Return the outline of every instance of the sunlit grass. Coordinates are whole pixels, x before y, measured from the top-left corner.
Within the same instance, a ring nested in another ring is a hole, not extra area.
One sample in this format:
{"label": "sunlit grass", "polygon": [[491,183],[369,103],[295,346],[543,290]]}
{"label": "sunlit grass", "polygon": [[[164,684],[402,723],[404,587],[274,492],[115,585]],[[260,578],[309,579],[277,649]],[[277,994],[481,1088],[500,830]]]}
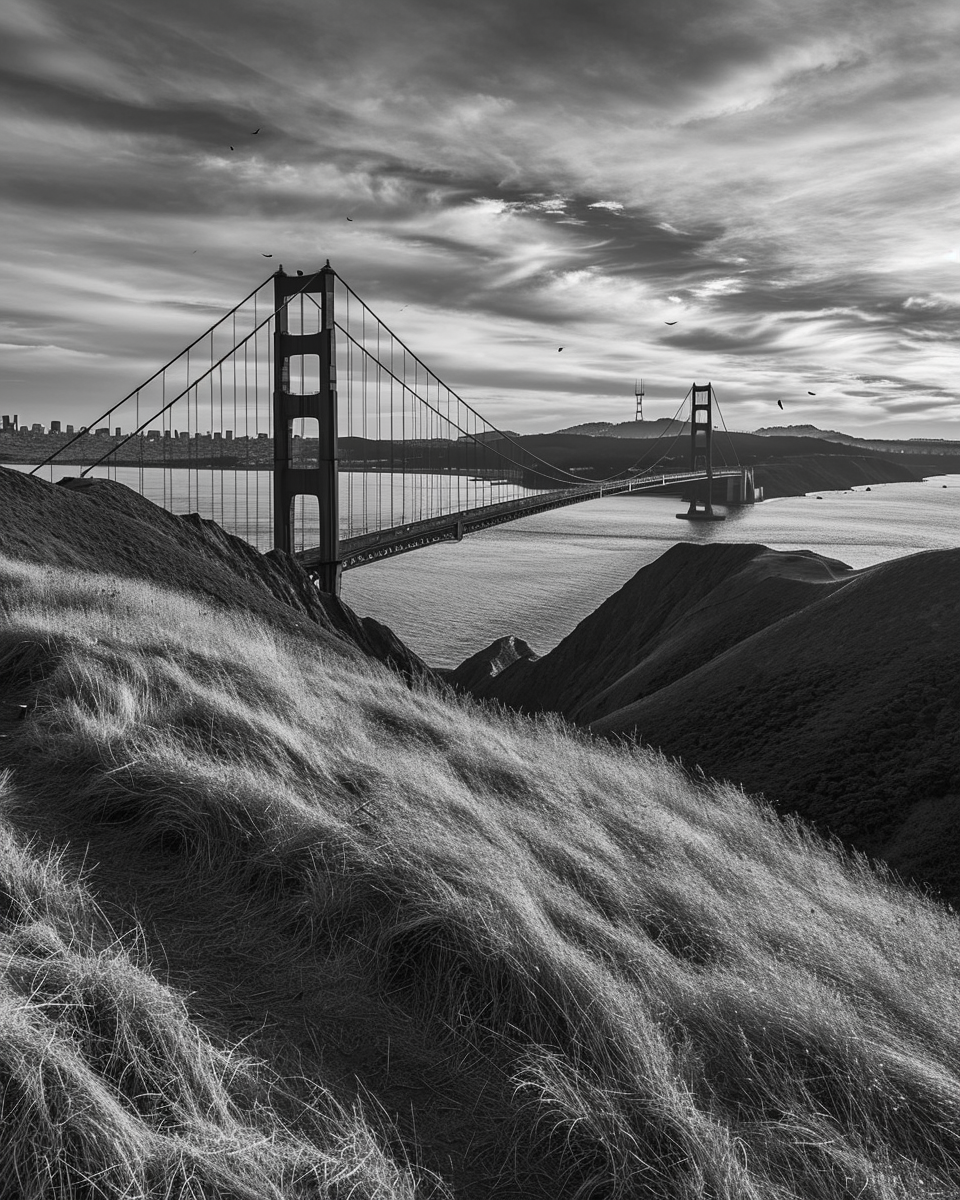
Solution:
{"label": "sunlit grass", "polygon": [[[194,599],[124,582],[5,564],[0,573],[6,620],[0,639],[0,685],[38,706],[1,745],[12,774],[3,805],[9,825],[98,855],[104,881],[137,879],[136,905],[207,904],[248,953],[307,973],[322,1040],[348,1019],[410,1032],[454,1083],[484,1074],[498,1108],[495,1135],[484,1133],[485,1184],[463,1167],[470,1195],[802,1200],[952,1197],[960,1193],[960,1079],[957,1074],[960,929],[954,915],[727,786],[690,778],[643,748],[605,745],[550,719],[532,721],[403,681],[375,663],[363,669],[248,622],[208,612]],[[263,1174],[278,1189],[307,1144],[320,1146],[319,1171],[358,1170],[342,1113],[309,1137],[270,1123],[281,1118],[254,1104],[233,1052],[214,1046],[129,948],[82,949],[87,908],[74,884],[60,883],[58,948],[29,987],[11,949],[6,977],[20,1015],[0,1037],[0,1053],[33,1055],[28,1074],[64,1077],[60,1054],[103,1110],[85,1143],[128,1144],[140,1155],[103,1184],[104,1195],[160,1195],[173,1158],[148,1158],[168,1127],[129,1100],[125,1081],[184,1129],[191,1151],[237,1174],[250,1129],[266,1129]],[[75,999],[50,1008],[48,997],[94,995],[99,985],[124,1018],[94,1054]],[[200,1067],[142,1075],[137,1004],[146,1004],[157,1030],[150,1053],[174,1062],[178,1045]],[[387,1197],[414,1186],[365,1130],[351,1126],[367,1147],[368,1175]],[[20,1141],[40,1145],[61,1119],[40,1106],[18,1105]],[[47,870],[35,855],[8,848],[13,872]],[[150,1124],[150,1139],[133,1139],[120,1119]],[[10,938],[46,919],[13,917]],[[37,1157],[26,1157],[20,1173],[43,1172]],[[405,1137],[411,1159],[432,1153]],[[207,989],[220,966],[204,966]]]}

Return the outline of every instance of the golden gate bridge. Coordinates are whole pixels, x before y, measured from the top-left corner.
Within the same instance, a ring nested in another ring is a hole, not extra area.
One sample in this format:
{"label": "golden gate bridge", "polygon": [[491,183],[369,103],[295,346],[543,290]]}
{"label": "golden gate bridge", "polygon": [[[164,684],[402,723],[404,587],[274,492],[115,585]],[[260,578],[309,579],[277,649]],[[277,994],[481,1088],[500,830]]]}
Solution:
{"label": "golden gate bridge", "polygon": [[[511,434],[502,432],[433,372],[327,263],[319,271],[289,275],[280,268],[169,362],[48,455],[31,473],[62,474],[66,466],[82,466],[81,476],[107,473],[174,513],[195,512],[255,545],[296,554],[321,589],[338,593],[342,571],[543,511],[618,493],[685,487],[690,507],[678,516],[696,520],[723,519],[713,509],[716,481],[725,480],[727,503],[751,503],[756,496],[751,468],[713,462],[715,395],[711,384],[692,386],[675,413],[678,433],[648,440],[635,464],[606,478],[593,480],[540,457]],[[665,469],[681,437],[689,448],[685,470]]]}

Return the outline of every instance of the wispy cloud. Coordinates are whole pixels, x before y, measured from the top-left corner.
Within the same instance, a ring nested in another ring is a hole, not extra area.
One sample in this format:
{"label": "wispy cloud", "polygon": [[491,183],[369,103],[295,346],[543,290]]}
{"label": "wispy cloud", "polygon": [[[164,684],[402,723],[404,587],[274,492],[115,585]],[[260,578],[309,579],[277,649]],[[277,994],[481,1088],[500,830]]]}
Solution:
{"label": "wispy cloud", "polygon": [[[0,14],[0,255],[10,290],[1,311],[0,381],[10,407],[77,420],[125,374],[175,350],[265,274],[261,253],[306,269],[327,257],[376,308],[401,312],[421,356],[515,428],[630,417],[634,376],[648,378],[650,412],[697,376],[723,386],[728,421],[750,426],[761,403],[797,382],[792,419],[850,428],[912,418],[918,432],[960,433],[956,320],[960,299],[957,251],[954,52],[960,15],[952,0],[930,0],[920,11],[890,0],[863,6],[755,0],[587,3],[583,0],[401,4],[169,0],[150,9],[102,0],[8,0]],[[39,356],[24,389],[23,344],[58,346],[83,356],[68,374]],[[538,353],[560,335],[570,347],[561,364]],[[864,384],[870,372],[897,382]]]}

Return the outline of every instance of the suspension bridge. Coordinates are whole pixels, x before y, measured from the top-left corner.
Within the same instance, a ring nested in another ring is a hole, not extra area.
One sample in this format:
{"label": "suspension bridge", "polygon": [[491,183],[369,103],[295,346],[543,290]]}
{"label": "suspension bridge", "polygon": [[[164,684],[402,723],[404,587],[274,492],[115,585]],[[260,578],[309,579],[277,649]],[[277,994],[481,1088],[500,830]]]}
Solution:
{"label": "suspension bridge", "polygon": [[[287,275],[281,267],[179,354],[78,432],[58,435],[56,447],[31,472],[59,478],[81,465],[80,475],[108,475],[175,513],[196,512],[263,550],[273,548],[295,554],[321,589],[338,593],[342,571],[547,510],[620,493],[684,488],[690,504],[681,517],[696,520],[723,520],[713,509],[719,483],[728,503],[752,503],[756,496],[751,468],[714,461],[715,394],[711,384],[691,386],[666,433],[637,445],[643,449],[634,465],[605,479],[591,479],[541,458],[512,435],[498,429],[436,375],[328,264],[314,273]],[[687,463],[677,470],[677,446]]]}

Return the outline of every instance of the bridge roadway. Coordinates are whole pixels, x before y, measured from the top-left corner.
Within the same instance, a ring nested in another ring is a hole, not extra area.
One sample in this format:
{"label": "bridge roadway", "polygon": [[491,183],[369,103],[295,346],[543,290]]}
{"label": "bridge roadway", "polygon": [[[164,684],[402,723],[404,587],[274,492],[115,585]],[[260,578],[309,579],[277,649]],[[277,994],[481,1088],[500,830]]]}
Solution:
{"label": "bridge roadway", "polygon": [[[463,536],[536,513],[617,494],[655,489],[706,479],[704,471],[688,471],[677,473],[638,477],[614,483],[588,484],[581,487],[546,492],[510,501],[452,513],[374,532],[340,539],[340,551],[343,571],[441,542],[462,540]],[[319,551],[314,548],[298,552],[297,557],[308,572],[319,563]],[[718,468],[713,470],[713,479],[741,477],[741,468]]]}

